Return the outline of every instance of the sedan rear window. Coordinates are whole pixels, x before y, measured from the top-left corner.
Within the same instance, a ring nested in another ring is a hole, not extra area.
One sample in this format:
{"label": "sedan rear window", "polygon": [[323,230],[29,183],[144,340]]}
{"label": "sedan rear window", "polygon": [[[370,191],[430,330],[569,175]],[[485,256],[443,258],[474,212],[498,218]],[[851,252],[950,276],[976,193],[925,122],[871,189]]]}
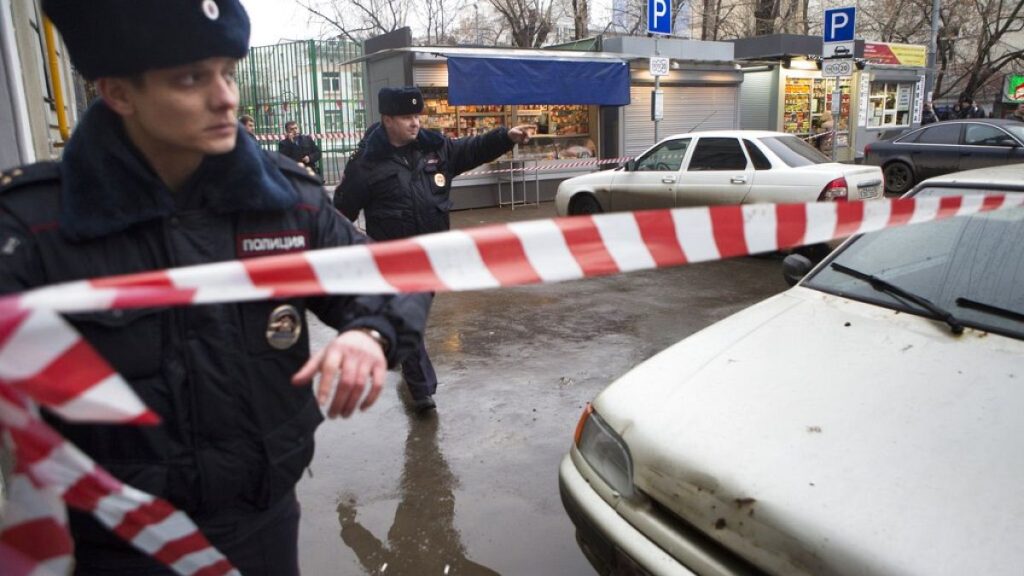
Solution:
{"label": "sedan rear window", "polygon": [[794,136],[761,137],[760,141],[784,162],[788,167],[797,167],[831,162],[831,160],[819,151],[804,141]]}

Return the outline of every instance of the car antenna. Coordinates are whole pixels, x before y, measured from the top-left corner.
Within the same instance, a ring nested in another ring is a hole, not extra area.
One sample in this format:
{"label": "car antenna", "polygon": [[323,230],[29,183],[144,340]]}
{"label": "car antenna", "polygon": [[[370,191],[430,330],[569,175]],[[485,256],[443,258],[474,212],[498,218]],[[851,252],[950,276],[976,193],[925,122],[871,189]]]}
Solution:
{"label": "car antenna", "polygon": [[703,119],[697,125],[690,129],[687,133],[689,133],[695,131],[715,114],[717,113],[717,110],[713,110],[710,114]]}

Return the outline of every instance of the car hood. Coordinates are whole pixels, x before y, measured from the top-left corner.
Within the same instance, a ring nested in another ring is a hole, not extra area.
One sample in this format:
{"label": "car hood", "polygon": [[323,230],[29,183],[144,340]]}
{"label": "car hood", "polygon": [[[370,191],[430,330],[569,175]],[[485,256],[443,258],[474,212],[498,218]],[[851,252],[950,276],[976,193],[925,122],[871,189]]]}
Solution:
{"label": "car hood", "polygon": [[612,384],[594,402],[595,409],[624,438],[632,453],[636,486],[680,518],[763,569],[777,574],[1001,574],[1024,565],[1024,491],[1020,488],[1024,472],[1024,342],[969,329],[958,338],[942,323],[797,287],[739,313],[665,350]]}

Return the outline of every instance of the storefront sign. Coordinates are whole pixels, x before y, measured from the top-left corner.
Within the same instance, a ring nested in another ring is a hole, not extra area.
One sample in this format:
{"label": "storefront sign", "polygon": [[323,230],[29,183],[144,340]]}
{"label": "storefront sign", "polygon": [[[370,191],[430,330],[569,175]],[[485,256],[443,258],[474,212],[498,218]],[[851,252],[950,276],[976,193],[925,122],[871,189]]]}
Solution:
{"label": "storefront sign", "polygon": [[927,50],[926,46],[872,42],[865,42],[864,58],[871,63],[923,67],[927,66]]}
{"label": "storefront sign", "polygon": [[924,101],[924,90],[926,79],[925,75],[919,75],[919,79],[916,86],[917,101],[913,115],[913,123],[920,124],[922,119],[922,113]]}
{"label": "storefront sign", "polygon": [[1024,75],[1016,74],[1005,75],[1005,87],[1003,93],[1003,101],[1009,103],[1019,102],[1024,102]]}
{"label": "storefront sign", "polygon": [[865,128],[867,124],[867,110],[869,102],[870,84],[870,79],[869,74],[865,73],[860,74],[861,80],[859,92],[860,94],[860,102],[858,107],[859,111],[858,116],[858,125]]}

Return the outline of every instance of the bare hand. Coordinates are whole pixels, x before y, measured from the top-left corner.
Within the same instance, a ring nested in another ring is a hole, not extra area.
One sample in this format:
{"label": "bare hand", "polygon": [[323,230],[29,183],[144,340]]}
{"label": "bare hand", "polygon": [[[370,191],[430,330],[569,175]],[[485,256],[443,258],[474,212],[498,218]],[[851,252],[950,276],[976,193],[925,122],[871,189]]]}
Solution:
{"label": "bare hand", "polygon": [[304,156],[303,155],[302,162],[308,164],[310,160],[308,155]]}
{"label": "bare hand", "polygon": [[363,394],[367,381],[372,379],[371,387],[359,409],[366,410],[375,403],[382,390],[387,369],[386,359],[380,344],[363,331],[350,330],[343,333],[309,359],[305,365],[292,377],[293,385],[303,385],[309,383],[318,372],[320,377],[316,392],[317,399],[322,408],[326,406],[334,389],[334,395],[328,411],[328,417],[333,418],[340,416],[344,418],[351,416]]}
{"label": "bare hand", "polygon": [[508,130],[508,136],[515,144],[527,144],[530,140],[530,127],[524,125],[517,126]]}

